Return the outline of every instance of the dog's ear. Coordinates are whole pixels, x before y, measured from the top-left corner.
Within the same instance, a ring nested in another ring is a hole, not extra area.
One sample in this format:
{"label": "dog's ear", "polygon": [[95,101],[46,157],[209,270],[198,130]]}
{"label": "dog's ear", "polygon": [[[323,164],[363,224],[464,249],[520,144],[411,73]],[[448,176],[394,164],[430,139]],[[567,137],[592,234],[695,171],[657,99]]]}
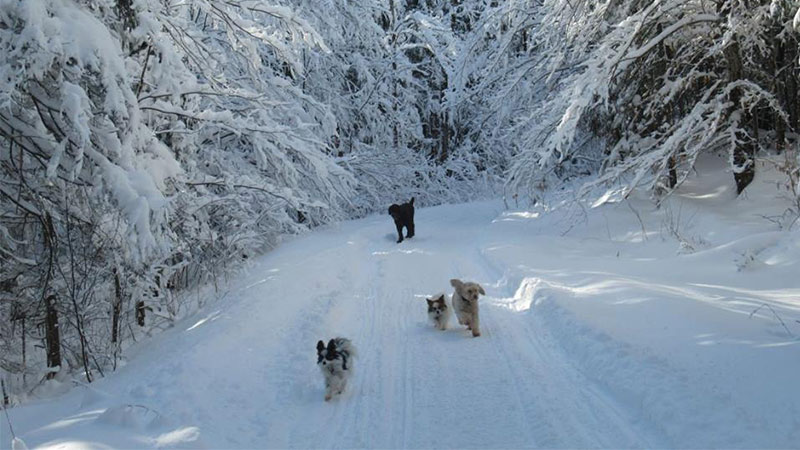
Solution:
{"label": "dog's ear", "polygon": [[450,282],[451,286],[457,289],[460,289],[463,285],[463,283],[458,279],[451,279]]}
{"label": "dog's ear", "polygon": [[317,348],[317,352],[319,353],[323,350],[325,349],[325,345],[322,340],[319,340],[316,347]]}
{"label": "dog's ear", "polygon": [[412,197],[409,202],[409,203],[412,207],[414,205],[414,201],[415,199],[416,198]]}
{"label": "dog's ear", "polygon": [[480,293],[480,294],[485,295],[486,295],[485,291],[482,286],[478,284],[477,286]]}
{"label": "dog's ear", "polygon": [[435,299],[430,299],[426,298],[426,301],[429,305],[433,304],[434,300]]}
{"label": "dog's ear", "polygon": [[332,339],[328,342],[328,346],[327,347],[329,352],[335,352],[336,350],[336,344],[334,339]]}

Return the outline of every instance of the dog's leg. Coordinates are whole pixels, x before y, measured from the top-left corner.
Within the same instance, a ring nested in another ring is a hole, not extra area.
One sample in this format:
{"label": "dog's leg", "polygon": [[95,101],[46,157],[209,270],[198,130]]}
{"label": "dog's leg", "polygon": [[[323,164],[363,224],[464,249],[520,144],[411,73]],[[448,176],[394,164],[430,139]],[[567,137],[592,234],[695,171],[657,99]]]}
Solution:
{"label": "dog's leg", "polygon": [[330,401],[332,397],[332,392],[331,385],[330,381],[326,379],[326,384],[325,382],[326,387],[325,396],[325,401]]}
{"label": "dog's leg", "polygon": [[398,235],[398,238],[397,243],[399,243],[403,241],[402,227],[403,229],[402,223],[401,223],[397,221],[395,222],[396,226]]}
{"label": "dog's leg", "polygon": [[407,231],[406,238],[410,238],[414,237],[415,233],[415,227],[413,221],[413,219],[407,226]]}
{"label": "dog's leg", "polygon": [[481,335],[480,331],[479,322],[479,317],[476,310],[476,312],[473,317],[472,324],[472,333],[473,337],[477,337]]}

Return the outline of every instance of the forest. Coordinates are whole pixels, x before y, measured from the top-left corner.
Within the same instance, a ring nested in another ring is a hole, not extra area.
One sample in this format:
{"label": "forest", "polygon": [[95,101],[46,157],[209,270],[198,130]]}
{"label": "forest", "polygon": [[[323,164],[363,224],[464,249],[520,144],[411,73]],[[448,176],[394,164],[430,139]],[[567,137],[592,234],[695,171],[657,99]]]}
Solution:
{"label": "forest", "polygon": [[388,205],[414,196],[420,207],[502,197],[508,205],[573,207],[599,199],[646,192],[657,206],[687,179],[700,155],[724,154],[739,195],[745,195],[760,159],[783,174],[777,192],[793,206],[772,219],[781,229],[792,229],[800,215],[800,162],[798,158],[800,1],[779,0],[0,0],[0,372],[4,404],[19,402],[41,382],[67,372],[88,383],[110,373],[126,360],[125,349],[191,313],[208,297],[204,293],[289,237],[329,223],[385,212]]}

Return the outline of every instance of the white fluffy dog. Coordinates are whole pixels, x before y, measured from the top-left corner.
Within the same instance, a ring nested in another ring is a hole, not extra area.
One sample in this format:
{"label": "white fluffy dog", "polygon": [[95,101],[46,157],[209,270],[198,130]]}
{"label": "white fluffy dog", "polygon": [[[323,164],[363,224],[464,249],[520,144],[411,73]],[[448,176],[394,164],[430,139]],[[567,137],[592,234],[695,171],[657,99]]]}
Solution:
{"label": "white fluffy dog", "polygon": [[356,356],[356,351],[349,339],[339,337],[329,340],[327,348],[321,339],[317,344],[318,359],[317,364],[323,374],[325,381],[325,401],[330,401],[334,394],[338,395],[343,392],[352,373],[353,369],[353,363],[352,359]]}
{"label": "white fluffy dog", "polygon": [[480,327],[478,303],[479,295],[486,295],[484,290],[479,284],[472,282],[463,282],[458,279],[451,279],[450,282],[455,289],[452,299],[452,304],[459,324],[466,325],[468,329],[472,331],[472,335],[476,337],[480,336]]}

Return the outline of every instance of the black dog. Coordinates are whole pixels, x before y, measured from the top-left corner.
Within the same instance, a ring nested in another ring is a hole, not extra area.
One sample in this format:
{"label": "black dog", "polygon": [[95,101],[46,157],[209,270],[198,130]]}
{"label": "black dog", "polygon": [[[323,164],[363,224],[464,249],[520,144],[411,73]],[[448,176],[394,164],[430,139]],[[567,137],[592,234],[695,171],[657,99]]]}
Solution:
{"label": "black dog", "polygon": [[397,229],[398,237],[397,244],[403,241],[402,229],[405,225],[407,231],[406,238],[412,238],[414,235],[414,197],[412,197],[409,202],[400,205],[392,204],[389,208],[388,212],[393,218]]}

